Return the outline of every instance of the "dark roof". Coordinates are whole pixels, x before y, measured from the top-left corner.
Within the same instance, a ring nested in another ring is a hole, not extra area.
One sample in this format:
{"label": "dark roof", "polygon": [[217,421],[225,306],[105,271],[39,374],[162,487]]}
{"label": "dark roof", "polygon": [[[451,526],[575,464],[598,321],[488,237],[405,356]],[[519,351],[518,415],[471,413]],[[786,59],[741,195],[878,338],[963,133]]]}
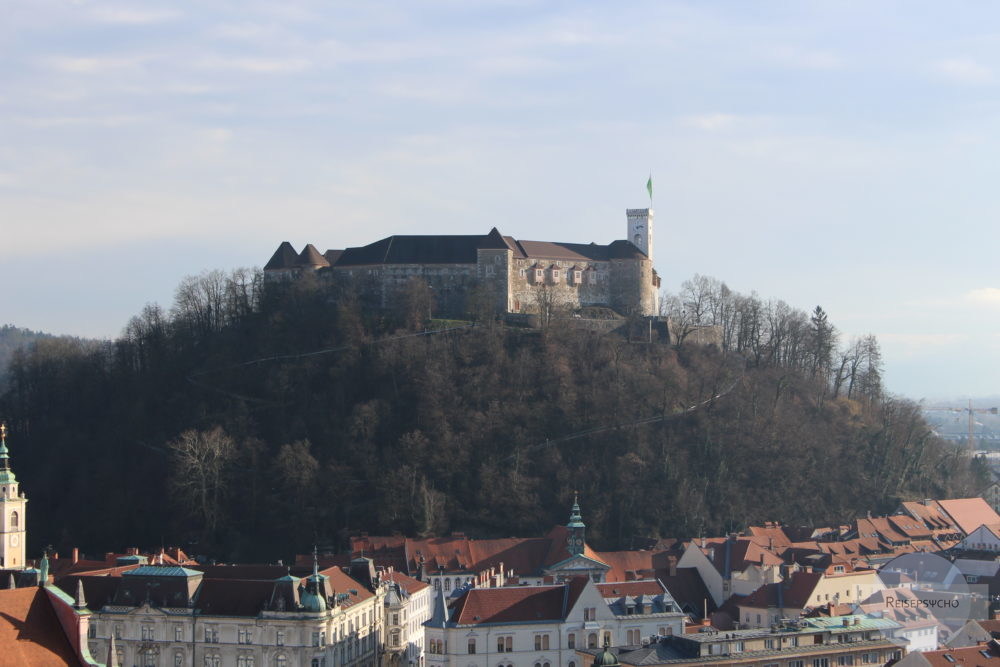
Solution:
{"label": "dark roof", "polygon": [[395,235],[358,248],[346,248],[337,262],[337,267],[380,264],[452,264],[456,263],[475,264],[478,258],[477,249],[486,236],[480,235],[449,235],[403,236]]}
{"label": "dark roof", "polygon": [[204,615],[245,616],[255,616],[270,605],[275,591],[275,583],[271,581],[226,579],[206,579],[202,583],[197,596],[196,606]]}
{"label": "dark roof", "polygon": [[339,259],[344,252],[344,249],[328,249],[323,255],[328,262],[331,266],[337,263]]}
{"label": "dark roof", "polygon": [[481,249],[500,249],[504,250],[511,249],[510,246],[506,240],[499,232],[496,227],[492,227],[490,233],[483,237],[478,246]]}
{"label": "dark roof", "polygon": [[716,610],[716,605],[701,576],[697,569],[693,567],[684,567],[675,569],[675,574],[670,575],[668,570],[657,570],[657,578],[662,581],[676,602],[686,611],[700,617],[704,613],[707,601],[707,611],[710,613]]}
{"label": "dark roof", "polygon": [[280,244],[278,248],[264,267],[264,270],[278,270],[295,268],[298,264],[299,260],[299,256],[289,242],[285,241]]}
{"label": "dark roof", "polygon": [[[330,264],[339,267],[386,264],[473,264],[478,261],[477,249],[510,249],[517,258],[534,258],[552,260],[581,261],[608,261],[614,259],[647,259],[646,255],[629,240],[617,240],[608,245],[531,241],[518,241],[509,236],[504,236],[494,227],[487,235],[429,235],[423,236],[393,235],[362,247],[348,248],[342,251],[327,251]],[[270,267],[274,259],[265,268],[286,268],[281,266]],[[339,252],[334,258],[329,256],[331,252]]]}

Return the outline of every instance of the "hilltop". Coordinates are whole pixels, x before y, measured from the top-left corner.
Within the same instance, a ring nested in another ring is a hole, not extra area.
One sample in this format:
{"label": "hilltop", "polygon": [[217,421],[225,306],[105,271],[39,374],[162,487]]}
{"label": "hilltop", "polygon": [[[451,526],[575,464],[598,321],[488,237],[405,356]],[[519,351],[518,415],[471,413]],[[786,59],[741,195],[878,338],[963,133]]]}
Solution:
{"label": "hilltop", "polygon": [[[426,321],[426,305],[406,296],[423,293],[405,285],[389,312],[361,302],[349,284],[314,279],[266,283],[252,270],[225,275],[215,272],[183,281],[170,312],[151,305],[131,321],[119,339],[96,347],[40,342],[14,362],[12,381],[0,404],[13,429],[9,442],[13,465],[32,501],[34,551],[47,543],[95,548],[129,539],[145,544],[173,543],[229,558],[277,558],[319,544],[341,546],[353,531],[431,535],[459,529],[481,537],[539,533],[562,517],[575,489],[588,510],[589,538],[602,549],[627,548],[639,537],[713,535],[767,519],[805,523],[840,521],[865,510],[891,511],[900,498],[966,495],[979,481],[960,452],[933,437],[915,404],[882,393],[874,340],[838,347],[835,330],[819,307],[811,314],[732,293],[716,280],[701,284],[708,307],[685,325],[706,323],[718,313],[722,347],[686,343],[676,346],[575,328],[558,319],[543,329],[510,328],[489,316],[449,323]],[[751,330],[749,311],[763,320],[781,312],[783,323]]]}

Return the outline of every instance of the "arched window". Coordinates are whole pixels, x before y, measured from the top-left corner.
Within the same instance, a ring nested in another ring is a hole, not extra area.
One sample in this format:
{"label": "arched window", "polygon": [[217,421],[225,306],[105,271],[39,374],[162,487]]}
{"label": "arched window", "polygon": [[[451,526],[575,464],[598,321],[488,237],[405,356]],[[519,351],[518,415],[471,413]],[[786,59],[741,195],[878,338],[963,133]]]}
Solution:
{"label": "arched window", "polygon": [[19,526],[19,514],[14,510],[11,514],[10,524],[12,529],[17,529]]}
{"label": "arched window", "polygon": [[576,661],[571,661],[568,663],[568,667],[576,667],[575,662]]}
{"label": "arched window", "polygon": [[284,654],[279,654],[275,660],[275,667],[287,667],[287,660]]}
{"label": "arched window", "polygon": [[575,633],[569,633],[567,639],[567,647],[570,648],[575,648]]}
{"label": "arched window", "polygon": [[446,591],[450,591],[451,589],[451,582],[450,578],[445,578],[444,581],[444,590]]}
{"label": "arched window", "polygon": [[641,234],[636,234],[635,237],[634,245],[639,246],[641,246],[641,242],[642,238]]}
{"label": "arched window", "polygon": [[587,642],[588,648],[597,648],[597,633],[589,633]]}

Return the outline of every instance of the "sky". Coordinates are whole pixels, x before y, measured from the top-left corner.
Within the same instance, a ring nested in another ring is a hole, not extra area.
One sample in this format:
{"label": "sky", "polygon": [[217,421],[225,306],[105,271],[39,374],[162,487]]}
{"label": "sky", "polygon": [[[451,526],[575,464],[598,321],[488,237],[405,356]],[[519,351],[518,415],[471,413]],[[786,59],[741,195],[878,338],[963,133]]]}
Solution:
{"label": "sky", "polygon": [[492,226],[519,239],[606,243],[626,236],[625,208],[648,206],[644,183],[651,172],[654,183],[656,268],[670,292],[697,273],[808,310],[821,304],[845,340],[872,332],[881,340],[887,389],[896,394],[927,400],[1000,394],[1000,280],[996,268],[1000,117],[1000,5],[988,2],[850,1],[691,1],[427,0],[341,2],[5,0],[0,28],[0,303],[0,322],[56,333],[112,338],[149,301],[169,306],[181,278],[207,270],[263,265],[281,241],[332,249],[362,245],[392,234],[487,233]]}

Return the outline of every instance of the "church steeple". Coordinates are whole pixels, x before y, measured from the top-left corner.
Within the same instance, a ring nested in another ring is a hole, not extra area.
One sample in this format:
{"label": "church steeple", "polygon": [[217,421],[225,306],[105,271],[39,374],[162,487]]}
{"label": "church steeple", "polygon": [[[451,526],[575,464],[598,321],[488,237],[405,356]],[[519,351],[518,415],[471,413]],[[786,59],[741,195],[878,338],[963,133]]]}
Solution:
{"label": "church steeple", "polygon": [[7,426],[0,422],[0,568],[21,569],[25,568],[25,529],[26,521],[25,508],[27,500],[23,494],[19,493],[17,480],[10,466],[10,457],[6,442]]}
{"label": "church steeple", "polygon": [[6,436],[7,428],[5,423],[0,423],[0,485],[16,484],[16,479],[13,472],[10,467],[10,462],[9,451],[6,445]]}
{"label": "church steeple", "polygon": [[569,521],[566,527],[569,532],[567,540],[567,549],[571,555],[579,555],[583,553],[584,549],[585,529],[578,501],[578,493],[574,491],[574,500]]}

